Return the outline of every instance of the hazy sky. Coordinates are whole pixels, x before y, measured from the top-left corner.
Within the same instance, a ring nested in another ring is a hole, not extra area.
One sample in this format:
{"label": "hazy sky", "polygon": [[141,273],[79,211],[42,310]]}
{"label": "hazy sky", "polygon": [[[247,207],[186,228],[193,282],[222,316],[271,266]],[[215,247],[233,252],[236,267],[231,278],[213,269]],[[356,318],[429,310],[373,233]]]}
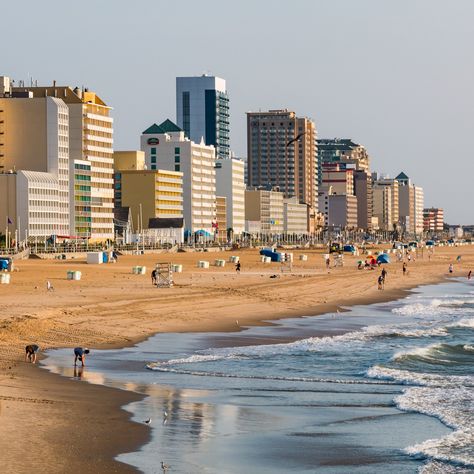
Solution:
{"label": "hazy sky", "polygon": [[371,170],[395,175],[402,170],[425,189],[425,206],[444,207],[449,223],[474,223],[474,164],[471,143],[474,131],[474,0],[233,0],[183,0],[179,1],[143,0],[85,0],[76,2],[24,0],[3,3],[0,12],[0,74],[26,80],[32,76],[39,84],[84,85],[95,91],[114,108],[116,149],[138,149],[140,134],[149,124],[169,118],[175,121],[175,76],[198,75],[206,72],[226,78],[231,101],[231,145],[237,156],[246,155],[246,111],[274,108],[288,108],[315,120],[319,137],[349,137],[366,146],[371,156]]}

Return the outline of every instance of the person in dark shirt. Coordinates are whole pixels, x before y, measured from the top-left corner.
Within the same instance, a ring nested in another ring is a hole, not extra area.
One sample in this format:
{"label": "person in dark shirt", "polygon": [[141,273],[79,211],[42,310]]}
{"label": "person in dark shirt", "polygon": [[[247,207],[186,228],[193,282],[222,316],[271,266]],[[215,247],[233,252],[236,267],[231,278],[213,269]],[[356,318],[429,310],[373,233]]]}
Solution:
{"label": "person in dark shirt", "polygon": [[25,361],[30,361],[28,362],[36,363],[37,354],[40,350],[39,346],[35,344],[30,344],[32,345],[27,345],[25,348]]}
{"label": "person in dark shirt", "polygon": [[82,364],[83,368],[85,365],[85,357],[90,351],[86,348],[76,347],[74,350],[75,359],[74,360],[74,366],[78,365],[77,364],[77,361],[80,360]]}

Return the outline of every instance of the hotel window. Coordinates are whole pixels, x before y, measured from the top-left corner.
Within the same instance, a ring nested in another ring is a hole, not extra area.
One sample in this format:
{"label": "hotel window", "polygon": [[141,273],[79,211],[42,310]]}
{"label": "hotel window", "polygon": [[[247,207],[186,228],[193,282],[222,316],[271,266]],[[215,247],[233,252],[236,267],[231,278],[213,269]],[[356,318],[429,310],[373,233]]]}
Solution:
{"label": "hotel window", "polygon": [[178,164],[176,165],[175,166],[175,171],[180,171],[180,165]]}
{"label": "hotel window", "polygon": [[175,163],[180,163],[180,157],[179,156],[175,156]]}
{"label": "hotel window", "polygon": [[156,156],[156,147],[152,147],[151,150],[151,154],[155,154]]}
{"label": "hotel window", "polygon": [[179,155],[180,153],[180,147],[175,147],[175,155]]}
{"label": "hotel window", "polygon": [[156,156],[151,156],[151,163],[156,163]]}

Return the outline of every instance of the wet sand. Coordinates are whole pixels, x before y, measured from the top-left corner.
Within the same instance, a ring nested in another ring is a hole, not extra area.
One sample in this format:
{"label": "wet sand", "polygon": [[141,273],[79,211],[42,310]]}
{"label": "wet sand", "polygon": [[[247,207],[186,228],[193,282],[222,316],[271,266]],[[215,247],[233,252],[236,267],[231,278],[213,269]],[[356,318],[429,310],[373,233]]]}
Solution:
{"label": "wet sand", "polygon": [[[357,271],[356,266],[357,257],[346,257],[346,267],[325,269],[322,251],[297,251],[292,273],[281,274],[279,264],[260,264],[257,251],[237,251],[222,253],[186,253],[120,257],[119,263],[99,266],[86,265],[83,261],[22,261],[17,264],[19,271],[12,274],[12,285],[0,285],[0,295],[3,310],[0,317],[0,443],[4,472],[18,473],[31,471],[58,472],[75,468],[91,472],[133,472],[133,468],[112,460],[116,454],[132,450],[147,440],[148,427],[130,422],[128,412],[118,409],[139,395],[69,380],[40,370],[35,366],[23,362],[25,344],[36,342],[43,348],[65,346],[120,347],[132,344],[157,332],[238,330],[240,325],[261,324],[261,320],[321,313],[345,306],[398,298],[407,290],[421,284],[433,283],[446,277],[448,265],[459,255],[463,256],[461,266],[455,264],[455,276],[464,276],[474,265],[474,247],[439,248],[429,262],[426,254],[409,264],[409,274],[403,277],[400,262],[389,265],[386,291],[376,290],[377,271]],[[175,288],[157,289],[151,286],[149,273],[153,265],[161,260],[184,264],[184,273],[175,275]],[[237,275],[232,266],[196,269],[197,260],[227,259],[231,255],[240,255],[243,273]],[[66,281],[66,270],[83,271],[82,281]],[[131,275],[132,265],[147,265],[148,275]],[[56,290],[46,292],[46,280],[50,280]],[[308,254],[308,261],[297,261],[299,253]]]}

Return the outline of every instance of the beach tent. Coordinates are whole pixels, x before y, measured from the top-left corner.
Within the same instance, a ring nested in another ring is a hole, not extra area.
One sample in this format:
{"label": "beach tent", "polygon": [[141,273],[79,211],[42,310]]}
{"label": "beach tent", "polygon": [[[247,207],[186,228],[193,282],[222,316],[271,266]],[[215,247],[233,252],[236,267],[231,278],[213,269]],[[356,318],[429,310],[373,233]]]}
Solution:
{"label": "beach tent", "polygon": [[195,232],[196,237],[197,236],[211,237],[213,235],[207,231],[201,229]]}
{"label": "beach tent", "polygon": [[267,256],[265,257],[270,257],[272,262],[281,262],[282,258],[282,257],[281,253],[273,251],[273,249],[265,248],[261,250],[260,251],[260,255]]}
{"label": "beach tent", "polygon": [[355,247],[352,245],[344,245],[343,249],[345,253],[346,252],[352,252],[352,253],[356,251]]}
{"label": "beach tent", "polygon": [[385,264],[389,264],[390,262],[390,258],[388,254],[382,253],[384,254],[380,254],[377,258],[377,262],[380,263]]}
{"label": "beach tent", "polygon": [[7,259],[0,259],[0,271],[3,270],[8,270],[8,263],[9,263]]}
{"label": "beach tent", "polygon": [[426,246],[434,246],[435,244],[436,243],[432,240],[428,240],[427,242],[426,240]]}

